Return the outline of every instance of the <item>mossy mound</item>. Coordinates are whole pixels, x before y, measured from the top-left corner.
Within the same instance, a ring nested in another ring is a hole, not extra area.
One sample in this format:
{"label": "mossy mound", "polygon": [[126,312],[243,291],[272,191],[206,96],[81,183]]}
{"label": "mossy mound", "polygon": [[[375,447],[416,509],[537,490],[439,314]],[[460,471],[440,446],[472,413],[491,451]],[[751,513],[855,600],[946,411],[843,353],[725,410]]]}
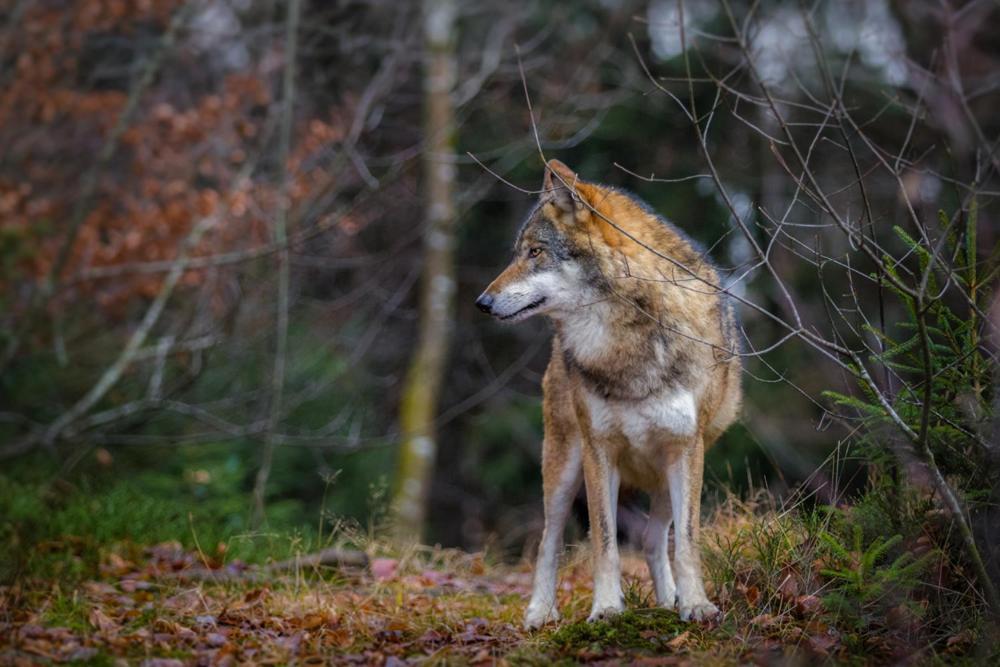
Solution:
{"label": "mossy mound", "polygon": [[[676,612],[660,609],[626,610],[610,620],[593,623],[582,621],[561,627],[548,638],[549,645],[562,651],[622,649],[656,652],[672,649],[671,644],[686,632],[697,631],[698,625],[681,621]],[[687,638],[681,638],[682,643]]]}

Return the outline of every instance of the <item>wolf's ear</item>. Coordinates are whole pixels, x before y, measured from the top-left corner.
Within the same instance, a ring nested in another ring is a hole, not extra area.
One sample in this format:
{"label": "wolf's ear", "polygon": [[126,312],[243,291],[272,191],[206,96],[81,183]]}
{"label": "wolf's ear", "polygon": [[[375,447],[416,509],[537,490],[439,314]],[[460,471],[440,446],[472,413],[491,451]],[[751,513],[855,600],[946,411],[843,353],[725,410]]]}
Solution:
{"label": "wolf's ear", "polygon": [[542,199],[552,203],[566,213],[573,213],[578,208],[582,208],[582,203],[575,187],[578,178],[577,174],[561,161],[554,159],[547,162],[543,183]]}

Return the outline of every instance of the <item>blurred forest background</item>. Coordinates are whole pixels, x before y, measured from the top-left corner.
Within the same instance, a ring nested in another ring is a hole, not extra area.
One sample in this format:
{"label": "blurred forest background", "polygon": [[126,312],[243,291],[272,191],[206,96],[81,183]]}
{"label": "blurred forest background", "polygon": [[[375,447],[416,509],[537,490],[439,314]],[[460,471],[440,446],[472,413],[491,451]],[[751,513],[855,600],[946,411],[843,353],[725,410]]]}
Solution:
{"label": "blurred forest background", "polygon": [[[587,179],[629,188],[706,247],[740,301],[747,399],[742,419],[707,456],[708,501],[767,488],[778,497],[800,488],[811,503],[835,506],[906,467],[905,441],[880,396],[921,433],[921,386],[909,373],[967,371],[931,398],[945,406],[926,417],[938,459],[965,502],[992,497],[994,371],[989,313],[997,228],[1000,67],[1000,7],[983,1],[778,2],[645,0],[428,2],[275,0],[5,0],[0,37],[0,538],[16,548],[65,532],[83,539],[190,540],[257,543],[289,530],[311,544],[341,520],[379,527],[395,513],[423,541],[517,557],[530,553],[541,531],[540,380],[548,358],[549,329],[543,320],[505,328],[476,312],[472,301],[507,261],[518,224],[537,198],[545,158],[559,157]],[[937,280],[943,306],[933,368],[905,358],[915,350],[910,296],[899,295],[886,271]],[[641,534],[642,499],[623,497],[623,540]],[[963,321],[962,346],[950,357],[945,338]],[[857,360],[816,342],[816,337],[857,351]],[[883,393],[858,387],[859,367]],[[893,337],[901,348],[893,363],[884,354]],[[585,534],[581,496],[575,540]]]}

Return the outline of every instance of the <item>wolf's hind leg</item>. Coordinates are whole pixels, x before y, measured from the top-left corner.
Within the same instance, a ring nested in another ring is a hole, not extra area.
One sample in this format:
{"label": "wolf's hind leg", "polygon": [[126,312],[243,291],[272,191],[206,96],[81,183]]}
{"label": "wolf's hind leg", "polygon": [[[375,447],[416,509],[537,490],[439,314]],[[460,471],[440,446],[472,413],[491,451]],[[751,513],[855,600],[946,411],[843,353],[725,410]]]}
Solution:
{"label": "wolf's hind leg", "polygon": [[676,604],[676,587],[671,568],[668,550],[668,533],[673,518],[669,493],[665,489],[650,495],[650,513],[643,539],[645,555],[655,591],[657,605],[664,608],[673,609]]}
{"label": "wolf's hind leg", "polygon": [[676,574],[678,608],[682,620],[706,620],[719,614],[718,608],[708,600],[704,587],[701,570],[698,537],[700,518],[700,499],[703,470],[703,444],[700,434],[692,443],[668,468],[668,481],[675,531],[674,563]]}
{"label": "wolf's hind leg", "polygon": [[578,438],[571,442],[559,442],[552,438],[546,438],[543,445],[544,529],[537,556],[532,596],[526,611],[524,624],[527,629],[535,629],[551,621],[559,621],[556,597],[558,563],[565,523],[581,481],[581,451]]}

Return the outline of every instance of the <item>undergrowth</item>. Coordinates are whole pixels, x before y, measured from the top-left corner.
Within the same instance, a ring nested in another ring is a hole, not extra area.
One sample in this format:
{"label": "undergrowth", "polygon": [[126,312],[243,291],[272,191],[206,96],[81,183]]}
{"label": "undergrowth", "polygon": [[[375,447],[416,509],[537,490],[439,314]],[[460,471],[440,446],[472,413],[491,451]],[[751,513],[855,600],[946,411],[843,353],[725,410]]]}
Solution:
{"label": "undergrowth", "polygon": [[[23,461],[14,469],[0,473],[0,585],[24,577],[39,576],[72,584],[89,577],[98,576],[101,557],[111,548],[126,554],[138,553],[146,546],[174,540],[186,548],[201,552],[205,560],[265,562],[315,550],[329,542],[330,533],[322,523],[306,524],[283,516],[280,506],[274,509],[272,522],[260,530],[251,530],[245,495],[229,488],[237,482],[227,479],[224,461],[220,470],[199,468],[193,474],[180,472],[172,476],[159,471],[135,471],[124,479],[109,479],[109,474],[87,472],[69,477],[40,473]],[[47,473],[52,465],[41,467]]]}
{"label": "undergrowth", "polygon": [[[988,661],[1000,658],[961,562],[951,559],[948,530],[930,530],[915,520],[934,507],[917,495],[891,511],[876,492],[835,507],[782,503],[761,492],[743,501],[731,496],[716,507],[703,528],[704,563],[710,595],[725,612],[720,623],[683,623],[673,610],[656,609],[642,557],[626,548],[623,558],[627,612],[609,621],[589,624],[590,573],[587,549],[570,549],[562,570],[559,603],[565,621],[532,633],[519,626],[532,580],[529,563],[508,564],[493,555],[415,546],[400,548],[382,539],[381,526],[327,521],[323,538],[277,530],[266,536],[228,533],[203,515],[188,515],[142,503],[140,490],[128,486],[46,506],[44,492],[4,480],[4,531],[20,540],[7,548],[27,558],[10,586],[0,587],[4,611],[0,619],[12,640],[0,648],[0,660],[46,641],[73,648],[57,656],[81,655],[97,664],[155,656],[197,663],[226,650],[238,659],[385,661],[388,657],[448,664],[474,663],[504,657],[509,663],[529,665],[658,660],[666,656],[720,664],[808,659],[835,663]],[[174,579],[188,568],[218,568],[241,561],[264,563],[331,544],[360,548],[372,559],[370,568],[308,568],[224,581]],[[100,528],[102,512],[117,514]]]}

